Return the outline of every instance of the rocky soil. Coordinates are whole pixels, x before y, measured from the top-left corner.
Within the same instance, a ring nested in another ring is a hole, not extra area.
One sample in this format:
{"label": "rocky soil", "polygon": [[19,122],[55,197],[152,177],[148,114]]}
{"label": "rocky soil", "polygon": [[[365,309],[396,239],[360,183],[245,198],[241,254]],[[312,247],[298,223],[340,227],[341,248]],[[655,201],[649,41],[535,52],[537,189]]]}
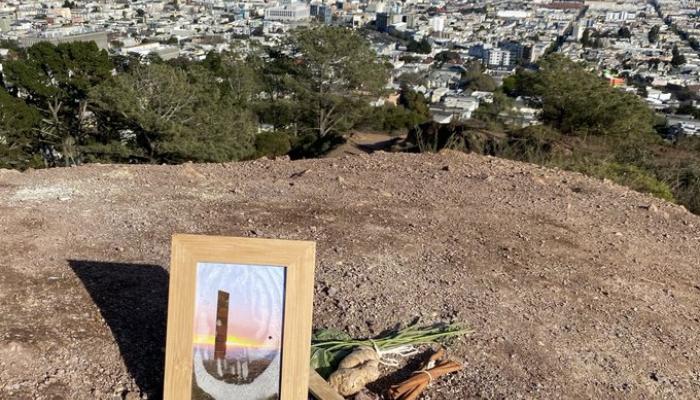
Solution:
{"label": "rocky soil", "polygon": [[442,321],[465,321],[476,333],[453,344],[449,353],[466,363],[464,371],[431,386],[426,399],[589,399],[698,399],[700,391],[700,218],[679,207],[613,184],[575,174],[491,158],[450,152],[436,155],[378,154],[309,161],[260,161],[226,164],[167,166],[88,166],[17,173],[0,169],[0,399],[159,399],[162,385],[170,235],[176,232],[316,240],[318,245],[314,326],[345,329],[355,336],[371,335],[418,318],[425,324]]}

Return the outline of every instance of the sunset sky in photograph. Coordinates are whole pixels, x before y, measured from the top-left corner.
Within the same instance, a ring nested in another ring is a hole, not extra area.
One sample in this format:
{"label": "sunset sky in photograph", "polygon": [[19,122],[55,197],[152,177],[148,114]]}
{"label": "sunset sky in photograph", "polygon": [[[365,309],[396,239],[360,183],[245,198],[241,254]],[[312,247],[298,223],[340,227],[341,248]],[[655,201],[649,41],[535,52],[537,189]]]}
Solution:
{"label": "sunset sky in photograph", "polygon": [[229,264],[199,263],[197,267],[194,327],[194,346],[205,347],[214,345],[217,300],[218,290],[229,292],[229,307],[227,347],[231,348],[240,347],[263,350],[274,350],[280,348],[283,323],[285,271],[284,267]]}

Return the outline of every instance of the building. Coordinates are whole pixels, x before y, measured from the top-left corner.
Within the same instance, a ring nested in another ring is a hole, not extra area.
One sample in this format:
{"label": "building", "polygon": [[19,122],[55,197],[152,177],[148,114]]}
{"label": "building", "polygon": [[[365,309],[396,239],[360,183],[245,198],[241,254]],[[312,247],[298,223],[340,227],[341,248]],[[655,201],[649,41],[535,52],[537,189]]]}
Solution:
{"label": "building", "polygon": [[24,36],[19,38],[19,43],[20,47],[28,48],[40,42],[48,42],[56,45],[61,43],[82,42],[95,42],[99,49],[109,49],[109,44],[107,34],[104,30],[95,32],[72,34],[67,35],[46,33],[39,35]]}
{"label": "building", "polygon": [[573,39],[578,42],[582,39],[583,35],[584,32],[586,28],[584,24],[580,22],[577,22],[573,24],[572,39]]}
{"label": "building", "polygon": [[620,11],[611,11],[606,13],[606,17],[605,18],[606,22],[621,22],[634,20],[636,16],[636,12]]}
{"label": "building", "polygon": [[264,16],[265,20],[287,22],[298,22],[308,20],[310,16],[310,8],[308,4],[295,2],[275,7],[272,7],[265,10]]}
{"label": "building", "polygon": [[140,57],[145,58],[153,54],[158,56],[163,60],[169,60],[177,58],[180,54],[180,50],[179,47],[163,45],[159,43],[149,43],[130,47],[124,47],[120,50],[123,55],[136,55]]}
{"label": "building", "polygon": [[497,17],[503,19],[526,19],[531,18],[532,14],[531,12],[523,10],[498,10],[497,13]]}
{"label": "building", "polygon": [[507,51],[510,53],[510,59],[508,65],[512,66],[517,64],[524,59],[524,47],[521,43],[514,41],[510,40],[499,43],[499,49]]}
{"label": "building", "polygon": [[514,64],[512,64],[511,56],[511,52],[507,50],[498,48],[494,49],[490,49],[485,52],[484,60],[487,65],[492,68],[505,67],[509,67]]}
{"label": "building", "polygon": [[376,20],[375,24],[378,31],[383,32],[387,32],[390,22],[390,18],[388,13],[384,12],[381,12],[376,14]]}
{"label": "building", "polygon": [[445,17],[443,16],[435,16],[430,19],[431,27],[432,32],[436,32],[439,33],[444,31],[445,25]]}
{"label": "building", "polygon": [[332,20],[332,11],[330,7],[324,4],[318,3],[311,3],[310,6],[310,15],[315,18],[319,21],[325,24],[331,24]]}

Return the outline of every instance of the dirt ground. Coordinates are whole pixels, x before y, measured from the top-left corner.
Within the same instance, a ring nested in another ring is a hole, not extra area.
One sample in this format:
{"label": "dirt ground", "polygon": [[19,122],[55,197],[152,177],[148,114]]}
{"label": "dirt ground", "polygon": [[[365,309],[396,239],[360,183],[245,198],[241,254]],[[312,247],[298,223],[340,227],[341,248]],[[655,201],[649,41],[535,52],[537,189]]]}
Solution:
{"label": "dirt ground", "polygon": [[526,164],[452,152],[437,155],[377,154],[332,159],[173,166],[88,166],[17,173],[0,169],[0,399],[159,399],[162,385],[170,235],[177,232],[313,240],[318,242],[314,326],[345,329],[355,336],[367,336],[419,318],[421,322],[464,321],[476,333],[455,343],[448,352],[465,363],[464,371],[432,385],[425,399],[698,399],[700,391],[700,218],[679,207],[607,182]]}

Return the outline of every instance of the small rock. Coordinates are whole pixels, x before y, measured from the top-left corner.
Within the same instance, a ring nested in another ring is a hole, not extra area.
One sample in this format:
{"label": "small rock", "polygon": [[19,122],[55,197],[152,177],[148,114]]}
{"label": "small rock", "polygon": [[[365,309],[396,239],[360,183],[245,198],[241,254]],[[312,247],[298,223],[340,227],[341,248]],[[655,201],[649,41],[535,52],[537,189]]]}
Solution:
{"label": "small rock", "polygon": [[289,176],[292,178],[297,178],[303,176],[310,171],[312,170],[310,169],[306,169],[292,174]]}
{"label": "small rock", "polygon": [[378,400],[380,399],[379,395],[365,388],[358,393],[353,397],[353,400]]}
{"label": "small rock", "polygon": [[655,213],[658,212],[658,207],[653,204],[648,204],[650,205],[643,205],[639,206],[639,207]]}

